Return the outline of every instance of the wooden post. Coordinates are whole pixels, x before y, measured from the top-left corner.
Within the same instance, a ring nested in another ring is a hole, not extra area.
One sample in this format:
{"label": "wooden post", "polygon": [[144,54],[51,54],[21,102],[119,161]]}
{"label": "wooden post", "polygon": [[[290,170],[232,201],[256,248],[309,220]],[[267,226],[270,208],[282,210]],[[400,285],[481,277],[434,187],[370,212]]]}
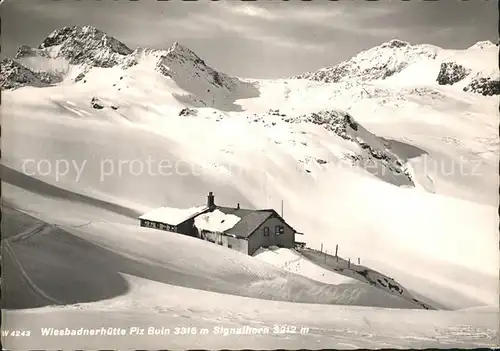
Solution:
{"label": "wooden post", "polygon": [[320,252],[322,252],[323,247],[323,243],[321,243],[321,247]]}
{"label": "wooden post", "polygon": [[358,265],[360,265],[360,258],[358,256]]}
{"label": "wooden post", "polygon": [[350,257],[348,260],[348,268],[350,268]]}
{"label": "wooden post", "polygon": [[337,258],[338,256],[338,244],[336,244],[335,255]]}
{"label": "wooden post", "polygon": [[283,200],[281,200],[281,216],[283,219],[283,208],[284,204]]}

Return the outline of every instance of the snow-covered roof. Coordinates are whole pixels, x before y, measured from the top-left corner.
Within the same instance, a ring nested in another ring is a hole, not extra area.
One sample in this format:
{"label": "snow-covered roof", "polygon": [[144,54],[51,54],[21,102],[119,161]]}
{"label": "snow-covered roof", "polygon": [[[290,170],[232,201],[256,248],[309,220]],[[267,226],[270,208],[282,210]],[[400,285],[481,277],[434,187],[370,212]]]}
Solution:
{"label": "snow-covered roof", "polygon": [[201,205],[193,207],[182,209],[178,208],[168,207],[166,206],[158,208],[139,217],[139,219],[147,220],[173,225],[177,225],[199,214],[208,209],[207,205]]}
{"label": "snow-covered roof", "polygon": [[221,211],[217,209],[212,212],[206,213],[199,216],[195,218],[195,226],[200,230],[206,230],[212,232],[224,232],[234,227],[241,219],[241,218],[235,215],[230,214],[226,214]]}

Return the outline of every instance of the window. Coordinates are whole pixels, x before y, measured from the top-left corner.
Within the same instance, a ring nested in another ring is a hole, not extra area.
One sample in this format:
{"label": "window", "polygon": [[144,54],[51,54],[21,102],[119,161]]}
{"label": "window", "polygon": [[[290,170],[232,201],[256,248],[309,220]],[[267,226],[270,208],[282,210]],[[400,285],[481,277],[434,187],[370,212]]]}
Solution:
{"label": "window", "polygon": [[149,221],[146,220],[144,223],[145,226],[151,228],[155,228],[155,222]]}
{"label": "window", "polygon": [[281,226],[277,225],[279,226],[275,226],[275,235],[278,235],[276,236],[283,234],[284,232],[284,228],[285,227]]}
{"label": "window", "polygon": [[269,236],[269,227],[264,227],[264,236]]}

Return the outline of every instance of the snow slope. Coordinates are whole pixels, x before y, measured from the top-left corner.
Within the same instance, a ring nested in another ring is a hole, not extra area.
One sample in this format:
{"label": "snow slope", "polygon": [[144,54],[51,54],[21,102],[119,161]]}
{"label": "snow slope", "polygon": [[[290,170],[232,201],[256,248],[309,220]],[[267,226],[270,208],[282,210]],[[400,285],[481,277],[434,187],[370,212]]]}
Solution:
{"label": "snow slope", "polygon": [[[223,84],[216,84],[213,72],[178,44],[165,51],[139,49],[127,54],[108,68],[87,62],[68,63],[75,71],[62,82],[43,88],[27,86],[3,92],[2,111],[3,123],[2,194],[12,208],[26,212],[44,222],[59,226],[55,232],[22,217],[9,230],[9,237],[21,233],[29,238],[9,245],[29,275],[54,283],[58,275],[49,268],[36,270],[34,262],[52,262],[47,256],[66,262],[67,258],[53,238],[85,240],[97,246],[95,257],[113,264],[110,273],[121,291],[85,302],[79,307],[88,312],[87,325],[96,320],[94,310],[116,310],[120,305],[136,309],[123,318],[148,321],[137,316],[152,306],[169,306],[157,313],[176,313],[166,324],[174,327],[184,316],[198,326],[218,323],[204,320],[207,309],[214,315],[234,309],[227,322],[244,326],[246,317],[257,323],[285,323],[287,316],[276,312],[283,309],[298,317],[297,322],[315,326],[332,317],[339,320],[303,341],[293,337],[285,342],[310,348],[318,345],[343,348],[404,345],[495,345],[497,315],[483,316],[473,311],[417,312],[341,307],[330,304],[353,304],[401,308],[412,306],[363,284],[332,275],[317,277],[318,266],[299,272],[310,279],[206,242],[138,227],[136,217],[160,206],[187,208],[204,202],[207,191],[213,191],[218,204],[231,206],[240,203],[242,207],[278,208],[283,200],[285,220],[303,233],[308,246],[319,249],[322,244],[331,253],[338,243],[340,257],[361,258],[363,265],[387,274],[422,299],[432,301],[446,310],[498,305],[497,194],[491,191],[497,184],[497,97],[471,93],[456,85],[439,85],[435,80],[396,79],[423,60],[410,61],[388,79],[364,81],[357,78],[334,83],[304,79],[247,81],[217,73]],[[46,307],[57,316],[55,324],[63,326],[73,312]],[[252,337],[255,347],[271,345],[279,339]],[[173,346],[192,347],[196,339],[171,340]],[[27,314],[11,312],[11,320],[26,323]],[[102,109],[90,106],[94,96],[102,102]],[[320,303],[317,308],[285,301]],[[197,111],[193,114],[179,115],[186,106]],[[210,339],[216,347],[227,344],[216,337]],[[346,345],[330,339],[333,334],[345,339]],[[462,167],[443,173],[441,165]],[[263,302],[246,298],[267,298],[281,301]],[[352,341],[362,335],[368,338],[363,344]],[[43,232],[31,236],[26,227]],[[69,279],[74,274],[73,267],[63,275]],[[115,316],[109,315],[106,323],[116,323]],[[180,295],[186,295],[185,304],[179,305]],[[401,320],[419,320],[413,326]],[[393,176],[395,167],[404,175]],[[48,249],[33,251],[37,244]],[[93,275],[82,271],[89,282]],[[487,56],[489,46],[479,51]],[[26,281],[18,281],[21,292]],[[399,332],[388,335],[390,327]]]}
{"label": "snow slope", "polygon": [[264,248],[260,248],[253,256],[263,261],[271,264],[285,270],[305,276],[314,280],[330,284],[339,284],[356,281],[351,279],[315,264],[293,250],[281,248],[272,248],[268,249]]}
{"label": "snow slope", "polygon": [[[378,291],[366,285],[355,282],[335,285],[322,284],[297,275],[286,273],[243,254],[200,240],[172,233],[166,235],[162,231],[138,227],[132,219],[116,217],[98,221],[79,221],[70,214],[62,221],[49,212],[36,215],[52,225],[46,225],[26,214],[21,218],[35,223],[27,230],[16,232],[16,222],[10,216],[21,214],[7,210],[5,227],[16,234],[4,242],[12,253],[12,259],[29,278],[34,286],[59,305],[63,305],[107,299],[126,294],[126,284],[116,273],[125,273],[168,284],[221,293],[284,301],[352,305],[378,305],[382,307],[418,308],[411,304]],[[20,295],[11,295],[15,289],[4,293],[4,303],[17,303],[16,309],[45,306]],[[89,205],[79,205],[79,212],[87,212],[91,217],[91,211],[84,211]],[[10,272],[17,266],[7,260]],[[194,252],[203,253],[193,259]],[[54,278],[61,282],[54,285]],[[94,269],[102,267],[98,274]],[[62,290],[60,284],[66,285]]]}
{"label": "snow slope", "polygon": [[[251,299],[219,294],[208,294],[202,291],[153,282],[124,274],[130,288],[127,298],[89,304],[80,304],[67,308],[43,308],[16,313],[6,312],[4,327],[8,329],[21,325],[37,332],[43,328],[67,329],[77,331],[81,328],[90,329],[100,326],[125,330],[125,336],[90,337],[80,336],[64,337],[6,338],[5,347],[15,346],[21,349],[85,348],[89,349],[118,348],[122,350],[147,349],[158,349],[168,345],[169,349],[182,349],[200,347],[214,349],[288,349],[305,348],[309,349],[404,348],[456,348],[491,347],[498,342],[497,313],[430,311],[362,308],[364,307],[289,303]],[[254,334],[242,328],[254,328],[262,334]],[[46,316],[50,312],[51,322],[47,323]]]}

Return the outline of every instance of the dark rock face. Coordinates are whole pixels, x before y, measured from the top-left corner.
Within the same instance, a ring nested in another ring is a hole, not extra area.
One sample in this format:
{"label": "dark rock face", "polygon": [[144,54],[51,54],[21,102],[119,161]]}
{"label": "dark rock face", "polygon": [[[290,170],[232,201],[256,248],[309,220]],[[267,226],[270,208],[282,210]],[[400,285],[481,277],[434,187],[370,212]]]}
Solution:
{"label": "dark rock face", "polygon": [[83,73],[81,73],[76,76],[78,77],[75,77],[75,82],[77,82],[81,80],[85,77],[85,74]]}
{"label": "dark rock face", "polygon": [[286,114],[282,113],[281,113],[279,109],[270,109],[268,112],[269,115],[284,117],[286,117]]}
{"label": "dark rock face", "polygon": [[344,118],[346,123],[350,126],[353,130],[358,131],[358,127],[357,123],[354,122],[353,118],[349,115],[347,114]]}
{"label": "dark rock face", "polygon": [[465,87],[464,86],[463,91],[475,93],[480,94],[486,96],[500,95],[500,80],[494,80],[490,78],[482,78],[484,77],[475,79]]}
{"label": "dark rock face", "polygon": [[11,59],[4,59],[0,64],[0,87],[3,89],[13,89],[21,87],[27,85],[40,86],[44,86],[47,84],[40,77],[40,75],[23,66],[17,62]]}
{"label": "dark rock face", "polygon": [[104,106],[97,97],[93,97],[90,104],[94,109],[103,109],[104,107]]}
{"label": "dark rock face", "polygon": [[164,65],[163,65],[161,61],[159,61],[156,65],[156,70],[164,76],[168,78],[172,78],[172,76],[168,67]]}
{"label": "dark rock face", "polygon": [[452,85],[462,80],[470,74],[470,70],[461,65],[451,62],[445,62],[441,64],[440,70],[438,76],[436,80],[439,85]]}
{"label": "dark rock face", "polygon": [[[71,27],[65,27],[54,31],[41,43],[37,50],[42,55],[45,50],[59,45],[58,53],[58,57],[65,58],[72,64],[81,64],[86,63],[96,67],[112,67],[122,61],[124,57],[132,53],[132,50],[118,40],[95,28],[90,26],[75,26]],[[21,53],[22,56],[27,51],[26,47]]]}
{"label": "dark rock face", "polygon": [[[353,129],[357,130],[357,126],[355,122],[349,116],[349,115],[343,112],[332,110],[324,110],[313,113],[303,115],[296,117],[288,117],[284,118],[284,121],[290,123],[307,122],[321,126],[327,130],[332,132],[344,139],[352,141],[353,140],[347,131],[347,126],[351,126]],[[277,112],[277,115],[280,115],[278,110],[274,110]]]}
{"label": "dark rock face", "polygon": [[407,42],[401,40],[395,39],[381,45],[381,47],[386,48],[386,47],[391,48],[398,48],[408,46],[410,46],[411,45]]}
{"label": "dark rock face", "polygon": [[41,71],[37,72],[33,71],[14,60],[10,59],[4,59],[0,64],[0,87],[4,89],[13,89],[25,86],[44,87],[61,82],[63,80],[59,75]]}
{"label": "dark rock face", "polygon": [[[452,85],[464,79],[470,74],[471,70],[464,67],[464,66],[451,62],[445,62],[441,64],[440,71],[436,80],[439,85]],[[479,94],[486,96],[500,95],[500,81],[492,79],[488,77],[479,77],[472,80],[468,85],[463,88],[463,92],[469,92]]]}
{"label": "dark rock face", "polygon": [[179,116],[185,116],[196,115],[197,113],[197,111],[193,109],[187,108],[185,108],[180,111]]}
{"label": "dark rock face", "polygon": [[214,85],[221,87],[223,87],[223,81],[218,72],[214,70],[212,73],[212,77],[213,79]]}

